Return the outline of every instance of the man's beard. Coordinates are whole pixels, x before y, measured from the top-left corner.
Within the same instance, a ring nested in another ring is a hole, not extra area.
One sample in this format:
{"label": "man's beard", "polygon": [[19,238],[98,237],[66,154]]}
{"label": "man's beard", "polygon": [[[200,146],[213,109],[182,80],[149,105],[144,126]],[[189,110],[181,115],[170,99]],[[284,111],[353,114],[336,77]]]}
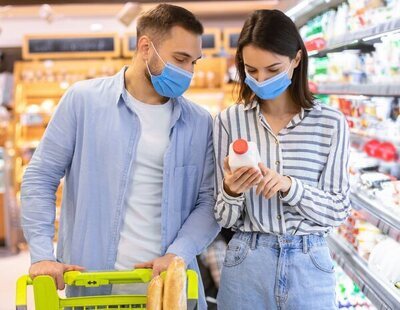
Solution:
{"label": "man's beard", "polygon": [[[161,66],[160,61],[159,61],[153,58],[156,56],[152,55],[154,56],[148,61],[148,67],[147,65],[144,73],[147,80],[151,83],[151,76],[152,75],[158,75],[161,73],[162,69],[156,70],[153,68],[160,68]],[[151,74],[151,75],[150,75],[149,71],[150,69]]]}
{"label": "man's beard", "polygon": [[147,67],[144,71],[145,78],[148,80],[150,84],[152,84],[151,77],[149,73]]}

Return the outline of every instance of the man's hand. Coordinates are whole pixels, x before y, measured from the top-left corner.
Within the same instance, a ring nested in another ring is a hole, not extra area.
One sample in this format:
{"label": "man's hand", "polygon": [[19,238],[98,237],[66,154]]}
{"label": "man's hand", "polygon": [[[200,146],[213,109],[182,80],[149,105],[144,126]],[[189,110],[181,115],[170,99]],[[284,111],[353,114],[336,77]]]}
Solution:
{"label": "man's hand", "polygon": [[53,261],[42,261],[32,264],[29,270],[29,274],[32,280],[36,277],[42,275],[47,275],[52,276],[56,284],[57,290],[63,290],[65,287],[64,279],[63,276],[65,272],[70,271],[82,271],[86,268],[76,265],[68,265]]}
{"label": "man's hand", "polygon": [[166,271],[168,267],[172,261],[177,255],[170,253],[169,253],[164,256],[153,260],[148,262],[137,264],[133,267],[136,269],[141,268],[152,268],[153,270],[153,274],[152,276],[153,278],[157,276],[164,271]]}

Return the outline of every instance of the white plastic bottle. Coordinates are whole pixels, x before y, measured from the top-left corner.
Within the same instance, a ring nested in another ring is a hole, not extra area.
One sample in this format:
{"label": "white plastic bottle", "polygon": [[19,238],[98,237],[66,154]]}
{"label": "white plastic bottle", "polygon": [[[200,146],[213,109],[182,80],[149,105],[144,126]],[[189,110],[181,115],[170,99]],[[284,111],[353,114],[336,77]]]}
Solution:
{"label": "white plastic bottle", "polygon": [[242,167],[252,167],[256,168],[260,170],[258,165],[261,161],[257,146],[254,142],[250,142],[246,140],[242,139],[238,139],[231,143],[229,150],[229,165],[232,171],[234,171]]}

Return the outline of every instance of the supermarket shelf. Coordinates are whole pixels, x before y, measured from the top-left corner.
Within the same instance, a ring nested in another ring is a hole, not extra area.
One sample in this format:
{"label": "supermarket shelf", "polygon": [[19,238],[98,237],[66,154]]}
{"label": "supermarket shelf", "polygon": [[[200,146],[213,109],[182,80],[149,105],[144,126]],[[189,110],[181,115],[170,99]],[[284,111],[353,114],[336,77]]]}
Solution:
{"label": "supermarket shelf", "polygon": [[320,57],[325,55],[330,52],[335,52],[343,50],[348,48],[360,46],[360,47],[364,47],[369,44],[373,43],[380,39],[381,37],[394,32],[400,32],[400,19],[395,19],[388,22],[379,24],[375,26],[370,27],[336,37],[326,42],[326,47],[322,50],[310,52],[309,56]]}
{"label": "supermarket shelf", "polygon": [[400,291],[398,290],[387,281],[383,279],[377,274],[371,272],[366,261],[362,258],[359,255],[345,240],[336,234],[332,234],[327,240],[333,257],[353,281],[357,283],[362,291],[378,309],[400,309]]}
{"label": "supermarket shelf", "polygon": [[400,83],[392,84],[358,84],[338,83],[333,83],[322,83],[317,85],[317,89],[316,93],[321,94],[351,95],[379,96],[400,96]]}
{"label": "supermarket shelf", "polygon": [[387,135],[379,134],[375,134],[375,135],[368,133],[367,132],[358,130],[350,129],[350,137],[354,139],[366,139],[371,140],[369,139],[374,139],[378,140],[382,142],[389,142],[396,146],[400,148],[400,138],[395,138]]}
{"label": "supermarket shelf", "polygon": [[299,27],[303,25],[309,20],[315,16],[320,14],[331,8],[337,7],[346,0],[332,0],[328,1],[324,0],[312,0],[300,2],[296,5],[287,11],[285,13],[294,20],[295,24]]}
{"label": "supermarket shelf", "polygon": [[367,197],[363,194],[358,192],[352,191],[350,197],[353,208],[363,215],[366,220],[381,230],[385,234],[390,236],[395,240],[400,242],[400,215],[390,211],[390,209],[383,207],[379,206],[380,202]]}

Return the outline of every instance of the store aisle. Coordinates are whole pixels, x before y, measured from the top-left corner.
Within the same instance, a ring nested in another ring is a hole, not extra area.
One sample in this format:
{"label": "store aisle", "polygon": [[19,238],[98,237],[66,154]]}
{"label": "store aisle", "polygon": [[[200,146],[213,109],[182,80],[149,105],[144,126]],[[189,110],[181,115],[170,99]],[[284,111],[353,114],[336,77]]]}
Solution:
{"label": "store aisle", "polygon": [[[30,265],[30,256],[28,251],[21,251],[18,255],[14,255],[4,256],[0,251],[0,310],[11,310],[15,309],[15,300],[16,282],[18,278],[22,275],[26,274]],[[29,310],[34,310],[34,302],[32,288],[28,286],[28,300]],[[64,292],[59,292],[60,297],[65,297]],[[54,246],[56,250],[56,245],[54,245]]]}
{"label": "store aisle", "polygon": [[[0,310],[8,310],[15,309],[15,287],[16,281],[18,277],[26,273],[27,273],[30,262],[29,251],[23,251],[17,255],[7,256],[0,256]],[[33,298],[32,292],[28,290],[28,298],[29,304],[32,304]]]}

